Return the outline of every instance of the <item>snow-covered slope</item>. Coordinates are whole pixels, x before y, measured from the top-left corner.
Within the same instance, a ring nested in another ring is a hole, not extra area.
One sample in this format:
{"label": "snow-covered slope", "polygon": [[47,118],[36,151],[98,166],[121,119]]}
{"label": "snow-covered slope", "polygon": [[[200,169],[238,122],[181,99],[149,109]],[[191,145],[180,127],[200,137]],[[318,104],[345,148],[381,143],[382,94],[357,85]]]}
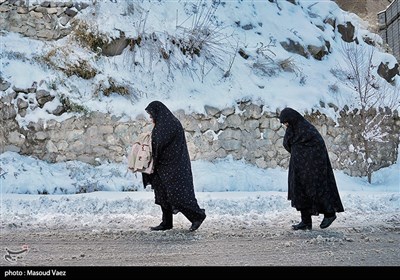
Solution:
{"label": "snow-covered slope", "polygon": [[[61,96],[67,96],[71,101],[82,105],[89,111],[94,110],[132,118],[141,113],[149,101],[156,99],[163,100],[172,110],[183,109],[188,112],[204,112],[204,105],[222,108],[234,105],[239,101],[249,101],[264,105],[264,109],[273,111],[288,105],[301,111],[319,108],[321,103],[332,103],[339,107],[351,101],[352,92],[331,73],[344,63],[341,48],[343,41],[337,26],[350,21],[355,27],[355,35],[361,47],[370,48],[362,39],[367,37],[373,40],[376,48],[374,61],[378,65],[381,61],[392,67],[396,62],[395,57],[380,50],[381,38],[367,31],[366,24],[355,15],[343,11],[332,1],[167,1],[156,1],[83,1],[90,5],[78,13],[76,18],[87,23],[90,28],[82,31],[104,36],[110,41],[123,35],[127,38],[143,40],[132,48],[126,47],[120,56],[104,56],[77,42],[76,33],[54,42],[32,40],[15,33],[3,32],[1,43],[1,77],[16,87],[25,88],[37,82],[40,88],[48,90],[57,97],[52,102],[56,107]],[[79,62],[86,62],[97,74],[92,78],[86,79],[73,75],[69,77],[58,68]],[[47,118],[62,118],[67,116],[55,117],[38,108],[19,121],[21,125],[30,119]],[[315,58],[310,52],[312,47],[321,48],[323,56]],[[289,51],[282,46],[293,41],[296,51]],[[105,89],[123,88],[125,93],[109,91],[105,95]],[[11,87],[0,95],[4,95],[11,91]],[[332,114],[333,110],[326,110],[327,115]],[[42,61],[52,61],[50,65]]]}

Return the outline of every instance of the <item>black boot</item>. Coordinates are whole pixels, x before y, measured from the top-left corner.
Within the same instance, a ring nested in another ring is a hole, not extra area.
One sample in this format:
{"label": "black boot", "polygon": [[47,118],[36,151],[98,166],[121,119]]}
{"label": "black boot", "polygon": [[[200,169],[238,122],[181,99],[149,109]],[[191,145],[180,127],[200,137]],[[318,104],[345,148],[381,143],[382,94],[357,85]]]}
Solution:
{"label": "black boot", "polygon": [[311,214],[308,213],[310,212],[306,210],[302,210],[301,213],[301,221],[299,224],[293,225],[292,226],[293,230],[311,230],[312,228],[312,223]]}
{"label": "black boot", "polygon": [[333,213],[326,213],[324,216],[324,218],[320,225],[320,228],[323,229],[329,227],[336,218],[336,214],[335,213],[331,214]]}
{"label": "black boot", "polygon": [[310,223],[311,224],[307,224],[302,221],[298,224],[294,225],[292,225],[292,229],[295,230],[311,230],[312,228],[312,224]]}
{"label": "black boot", "polygon": [[200,218],[192,222],[192,224],[190,228],[189,227],[189,231],[194,231],[198,229],[205,219],[206,218],[205,209],[201,209],[201,210],[204,215]]}
{"label": "black boot", "polygon": [[164,207],[161,207],[162,211],[162,221],[159,226],[151,227],[149,228],[153,231],[159,231],[168,230],[173,228],[173,214],[172,210],[169,209]]}

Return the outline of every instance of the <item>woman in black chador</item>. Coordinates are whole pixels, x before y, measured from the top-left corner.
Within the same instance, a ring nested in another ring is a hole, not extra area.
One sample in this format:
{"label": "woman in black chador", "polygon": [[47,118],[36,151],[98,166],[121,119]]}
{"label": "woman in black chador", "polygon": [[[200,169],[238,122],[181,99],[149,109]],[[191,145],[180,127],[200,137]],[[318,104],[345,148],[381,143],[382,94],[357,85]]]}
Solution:
{"label": "woman in black chador", "polygon": [[291,206],[301,212],[301,223],[291,226],[295,230],[312,230],[312,215],[324,214],[324,218],[320,225],[320,228],[328,228],[336,218],[336,212],[345,212],[340,198],[331,164],[323,138],[314,126],[309,122],[299,113],[293,109],[289,108],[282,109],[279,119],[281,123],[287,126],[283,141],[283,146],[290,154],[290,158],[288,174],[288,198],[291,202]]}
{"label": "woman in black chador", "polygon": [[180,122],[166,106],[161,101],[152,101],[145,109],[152,119],[154,124],[152,132],[152,146],[154,166],[154,171],[151,175],[142,173],[144,186],[151,185],[154,191],[155,197],[155,203],[161,206],[162,212],[162,222],[157,226],[151,228],[151,230],[167,230],[173,228],[173,213],[181,212],[191,223],[190,231],[194,231],[199,228],[206,217],[205,210],[200,208],[195,196],[190,159],[183,127]]}

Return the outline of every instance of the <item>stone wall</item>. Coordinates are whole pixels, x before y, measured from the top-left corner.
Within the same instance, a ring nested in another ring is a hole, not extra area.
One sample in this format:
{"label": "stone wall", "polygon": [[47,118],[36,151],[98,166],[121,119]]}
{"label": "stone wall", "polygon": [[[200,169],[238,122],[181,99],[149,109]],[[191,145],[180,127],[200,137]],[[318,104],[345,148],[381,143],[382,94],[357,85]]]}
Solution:
{"label": "stone wall", "polygon": [[77,13],[88,6],[87,4],[83,3],[72,2],[72,1],[64,3],[49,1],[45,1],[40,4],[29,4],[29,0],[0,0],[0,23],[1,29],[13,32],[16,32],[22,35],[36,39],[45,40],[57,40],[69,34],[72,31],[71,22]]}
{"label": "stone wall", "polygon": [[[87,115],[75,116],[61,122],[53,120],[31,123],[25,128],[21,128],[16,120],[26,114],[26,107],[51,101],[50,97],[43,99],[47,94],[41,90],[31,92],[19,90],[18,94],[14,92],[0,98],[0,118],[1,122],[0,139],[0,152],[13,151],[26,155],[30,155],[51,162],[77,160],[92,164],[108,162],[125,162],[128,149],[136,135],[147,129],[151,129],[151,125],[142,115],[131,121],[126,121],[114,116],[100,113],[91,113]],[[185,129],[191,160],[212,160],[230,155],[237,160],[242,159],[261,168],[287,167],[289,155],[283,147],[282,142],[285,131],[278,119],[279,112],[263,112],[263,106],[247,103],[237,103],[237,107],[221,108],[205,107],[205,114],[188,114],[181,110],[174,113],[181,121]],[[352,176],[366,176],[366,168],[360,142],[360,117],[358,113],[342,110],[337,123],[320,112],[315,112],[305,117],[315,125],[325,139],[333,167]],[[380,126],[381,134],[386,134],[385,141],[372,144],[374,170],[391,165],[396,161],[398,152],[400,124],[398,112],[389,112],[390,117]],[[373,109],[369,114],[377,114]],[[338,110],[333,107],[328,110]]]}

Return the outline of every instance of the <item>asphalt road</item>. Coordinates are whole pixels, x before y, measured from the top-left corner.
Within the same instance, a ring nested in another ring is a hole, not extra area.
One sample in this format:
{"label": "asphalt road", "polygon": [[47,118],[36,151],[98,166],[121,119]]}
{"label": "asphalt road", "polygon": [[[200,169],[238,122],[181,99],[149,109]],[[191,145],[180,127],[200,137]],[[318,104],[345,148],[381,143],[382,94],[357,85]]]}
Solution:
{"label": "asphalt road", "polygon": [[106,231],[49,229],[35,232],[24,230],[1,231],[1,246],[4,250],[0,263],[3,269],[24,269],[28,268],[41,269],[52,267],[65,267],[69,268],[81,266],[98,267],[107,266],[118,267],[241,267],[382,267],[400,268],[400,227],[371,226],[361,227],[332,227],[325,229],[314,229],[310,231],[295,231],[286,228],[266,227],[250,228],[240,227],[216,231],[210,230],[205,227],[193,232],[181,228],[160,232],[153,232],[147,229],[143,230]]}

